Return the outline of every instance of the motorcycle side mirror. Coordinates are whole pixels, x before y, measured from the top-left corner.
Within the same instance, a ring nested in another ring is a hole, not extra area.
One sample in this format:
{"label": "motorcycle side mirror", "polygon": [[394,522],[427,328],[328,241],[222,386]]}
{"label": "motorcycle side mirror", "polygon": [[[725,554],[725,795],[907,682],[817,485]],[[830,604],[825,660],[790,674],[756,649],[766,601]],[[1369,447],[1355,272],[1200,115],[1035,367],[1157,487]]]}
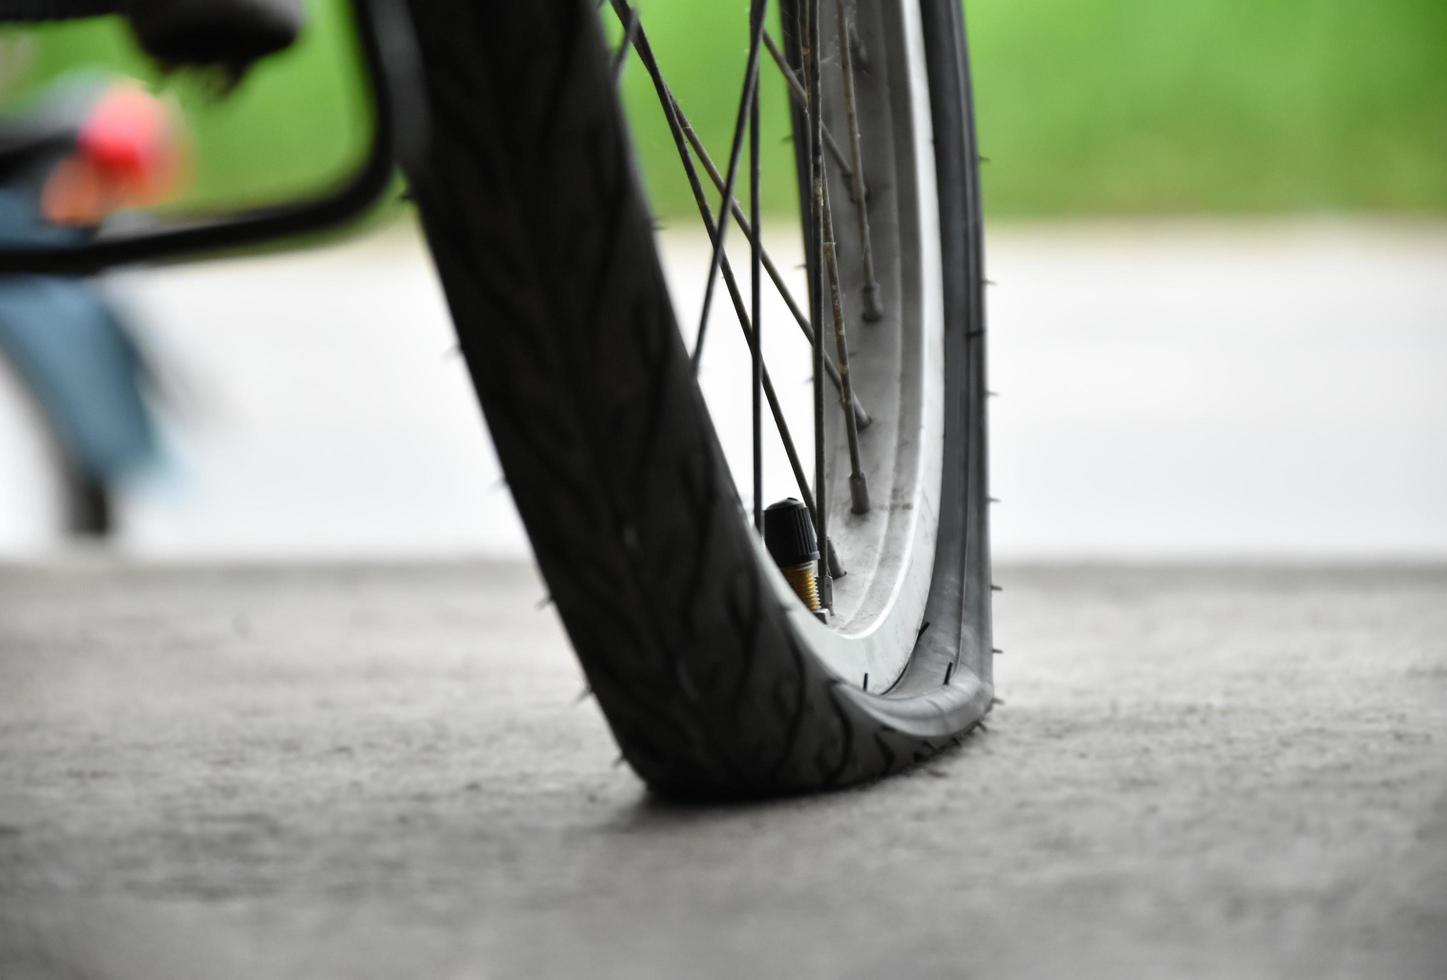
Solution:
{"label": "motorcycle side mirror", "polygon": [[[285,24],[261,24],[255,64],[244,67],[193,28],[194,47],[186,48],[186,31],[139,19],[140,3],[130,25],[116,18],[0,27],[0,274],[87,274],[122,265],[178,261],[305,238],[351,226],[395,190],[397,165],[421,151],[425,127],[420,68],[403,0],[317,0],[294,45],[286,45]],[[292,5],[296,0],[238,0],[241,6]],[[182,0],[155,0],[153,10],[186,7]],[[154,60],[163,44],[166,65]]]}

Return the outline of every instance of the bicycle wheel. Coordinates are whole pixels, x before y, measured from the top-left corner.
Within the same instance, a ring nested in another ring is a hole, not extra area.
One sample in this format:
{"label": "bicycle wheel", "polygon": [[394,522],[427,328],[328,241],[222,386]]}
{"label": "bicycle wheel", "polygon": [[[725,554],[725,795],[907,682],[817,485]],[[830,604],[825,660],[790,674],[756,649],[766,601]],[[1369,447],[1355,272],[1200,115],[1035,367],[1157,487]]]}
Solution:
{"label": "bicycle wheel", "polygon": [[[801,326],[829,341],[814,355],[816,429],[805,444],[816,464],[812,482],[793,464],[799,488],[848,574],[836,581],[827,623],[811,613],[762,545],[740,490],[752,481],[729,468],[713,422],[727,409],[704,399],[660,269],[650,213],[635,170],[615,83],[615,64],[589,0],[502,4],[412,0],[434,122],[432,152],[411,180],[483,412],[554,602],[625,758],[650,786],[675,795],[741,797],[816,790],[881,776],[929,757],[977,725],[992,704],[983,319],[978,190],[962,17],[956,0],[897,0],[838,11],[833,0],[785,0],[780,58],[793,73],[800,187],[809,195],[815,155],[824,178],[803,227],[812,291]],[[658,94],[695,180],[714,197],[741,155],[737,149],[709,175],[689,143],[683,110],[659,76]],[[615,0],[626,36],[651,72],[646,24]],[[850,374],[856,425],[830,378]],[[754,342],[743,296],[728,285],[745,340]],[[856,64],[851,99],[840,66],[851,54]],[[813,144],[806,105],[823,105]],[[862,201],[850,200],[856,171],[868,186]],[[847,310],[838,330],[831,311],[836,293]],[[870,308],[869,242],[878,309]],[[763,338],[803,332],[771,324]],[[816,228],[833,229],[833,258]],[[859,477],[868,482],[869,507],[857,497]]]}

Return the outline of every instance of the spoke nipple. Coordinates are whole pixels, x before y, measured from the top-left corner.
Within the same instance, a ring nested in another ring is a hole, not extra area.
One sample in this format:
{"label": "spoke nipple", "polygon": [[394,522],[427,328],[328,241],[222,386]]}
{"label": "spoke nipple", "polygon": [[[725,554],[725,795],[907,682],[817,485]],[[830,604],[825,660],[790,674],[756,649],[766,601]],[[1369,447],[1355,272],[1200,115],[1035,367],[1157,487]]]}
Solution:
{"label": "spoke nipple", "polygon": [[819,580],[820,601],[823,607],[816,615],[824,622],[828,623],[828,616],[833,604],[832,587],[833,577],[826,572]]}
{"label": "spoke nipple", "polygon": [[851,504],[852,512],[856,515],[862,515],[868,513],[870,509],[870,504],[867,480],[863,473],[851,475],[850,480]]}
{"label": "spoke nipple", "polygon": [[847,572],[839,557],[837,549],[832,540],[828,540],[826,547],[826,551],[828,571],[832,579],[838,579],[846,576]]}
{"label": "spoke nipple", "polygon": [[871,425],[873,420],[856,395],[853,406],[857,431],[862,431],[866,429]]}
{"label": "spoke nipple", "polygon": [[997,585],[992,583],[991,586],[991,592],[1002,592],[1004,591],[1003,587]]}
{"label": "spoke nipple", "polygon": [[1001,500],[993,496],[988,498],[988,502],[991,504],[1000,504]]}
{"label": "spoke nipple", "polygon": [[883,318],[884,312],[880,295],[880,288],[877,282],[866,285],[864,292],[864,308],[863,317],[866,322],[878,322]]}
{"label": "spoke nipple", "polygon": [[769,506],[764,513],[764,542],[769,553],[798,597],[810,611],[818,613],[822,608],[816,565],[820,556],[812,520],[807,507],[796,498],[787,498]]}
{"label": "spoke nipple", "polygon": [[1004,654],[1003,650],[999,648],[992,648],[991,653],[995,656],[1000,656]]}

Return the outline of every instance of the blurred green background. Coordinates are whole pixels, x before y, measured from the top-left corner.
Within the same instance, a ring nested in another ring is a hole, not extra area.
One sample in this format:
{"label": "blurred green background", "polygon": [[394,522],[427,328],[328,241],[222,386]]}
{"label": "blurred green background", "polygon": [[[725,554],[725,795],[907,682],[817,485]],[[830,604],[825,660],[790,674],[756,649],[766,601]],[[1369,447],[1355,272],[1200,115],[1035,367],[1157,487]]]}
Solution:
{"label": "blurred green background", "polygon": [[[1157,0],[968,0],[967,7],[982,150],[989,158],[984,187],[991,217],[1365,211],[1440,214],[1447,210],[1447,3],[1442,0],[1200,0],[1175,4]],[[321,0],[304,45],[249,77],[234,98],[210,103],[199,122],[203,194],[215,197],[298,186],[343,169],[365,143],[364,115],[337,0]],[[725,155],[746,43],[746,1],[641,0],[642,17],[679,98],[719,158]],[[625,92],[657,209],[664,216],[689,214],[692,206],[646,76],[635,63],[625,79]],[[49,27],[31,80],[46,76],[75,54],[123,50],[124,37],[113,24]],[[767,165],[783,175],[790,159],[783,86],[766,86]],[[768,196],[774,207],[792,207],[792,186],[784,180],[771,183]]]}
{"label": "blurred green background", "polygon": [[195,157],[195,181],[185,202],[198,207],[254,204],[317,190],[351,172],[369,145],[368,109],[354,31],[345,0],[308,0],[309,24],[300,41],[290,49],[262,63],[233,88],[223,76],[164,72],[139,52],[126,24],[115,18],[0,28],[0,106],[6,111],[23,109],[52,91],[53,81],[68,83],[89,75],[117,74],[141,79],[178,100],[190,129]]}

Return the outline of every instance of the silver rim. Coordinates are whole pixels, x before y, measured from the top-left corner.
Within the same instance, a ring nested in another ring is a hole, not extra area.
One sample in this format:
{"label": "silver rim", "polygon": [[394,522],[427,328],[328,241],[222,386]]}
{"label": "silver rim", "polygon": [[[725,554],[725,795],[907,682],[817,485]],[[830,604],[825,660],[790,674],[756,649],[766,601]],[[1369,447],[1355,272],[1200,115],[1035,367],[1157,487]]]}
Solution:
{"label": "silver rim", "polygon": [[[872,74],[856,87],[861,130],[877,134],[863,143],[865,170],[870,176],[869,210],[884,316],[879,322],[850,327],[851,364],[859,396],[874,418],[859,439],[874,506],[862,518],[850,514],[849,466],[842,411],[832,412],[825,436],[834,542],[848,564],[848,574],[834,583],[835,621],[827,628],[808,615],[795,616],[796,629],[829,666],[844,679],[882,691],[904,670],[921,627],[933,569],[943,454],[944,353],[939,221],[928,83],[920,19],[913,0],[860,5],[855,22],[869,54]],[[846,233],[847,223],[836,222],[843,293],[858,306],[863,291],[858,237]],[[824,119],[833,129],[842,109],[839,92],[826,90]],[[834,201],[849,200],[841,176],[830,175]],[[826,67],[838,51],[826,41]],[[789,587],[777,573],[772,576],[776,590]]]}

